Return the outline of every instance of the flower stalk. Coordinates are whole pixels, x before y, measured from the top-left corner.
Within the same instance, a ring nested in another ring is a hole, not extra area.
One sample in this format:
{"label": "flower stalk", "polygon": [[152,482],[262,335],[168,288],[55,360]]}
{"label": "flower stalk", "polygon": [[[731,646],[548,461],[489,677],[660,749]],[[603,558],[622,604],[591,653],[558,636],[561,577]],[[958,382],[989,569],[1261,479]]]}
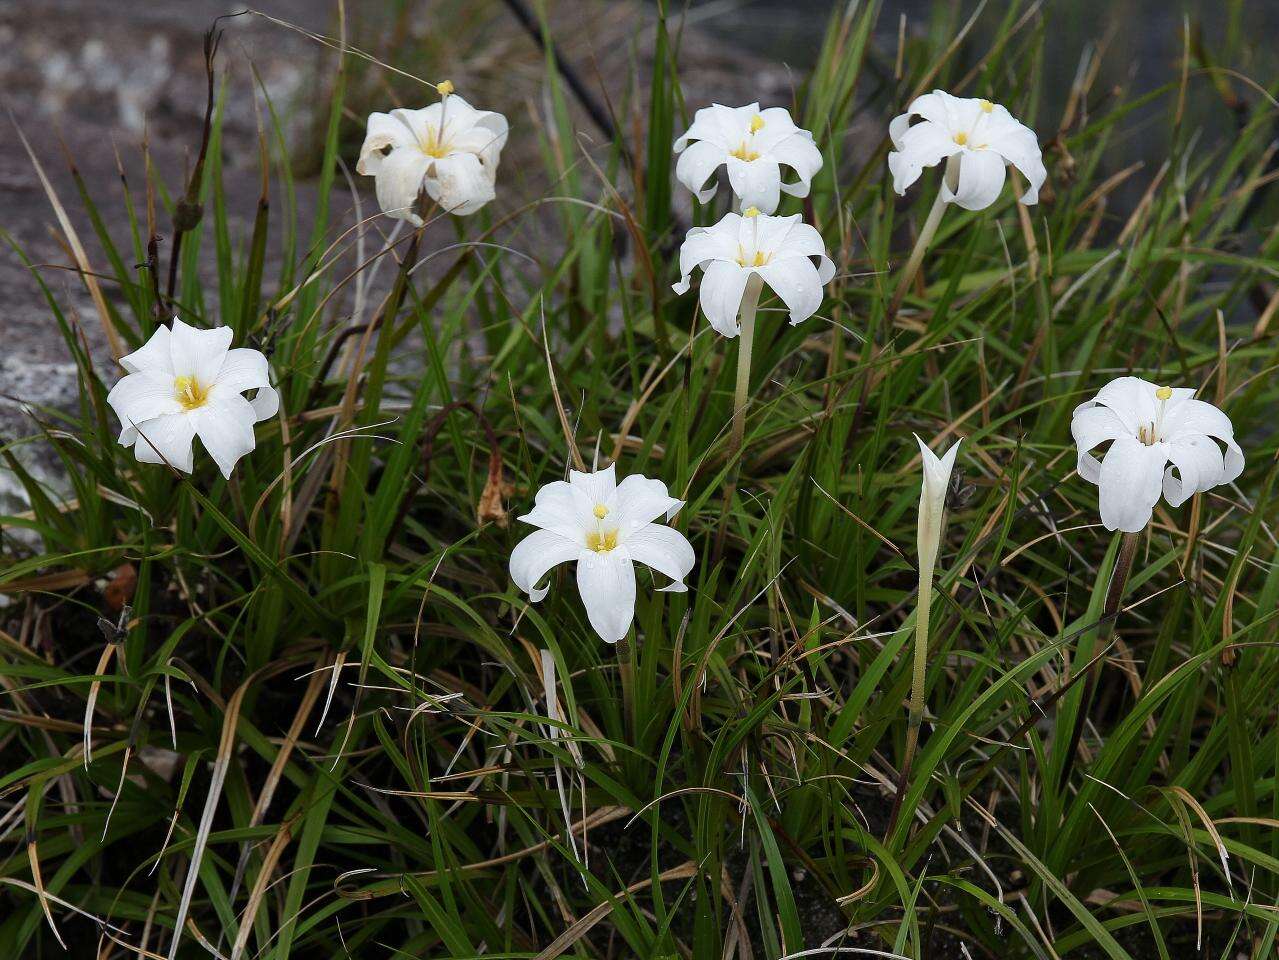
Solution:
{"label": "flower stalk", "polygon": [[939,187],[937,194],[901,275],[888,311],[889,318],[895,316],[918,272],[923,259],[939,228],[947,205],[948,187],[951,195],[958,187],[959,160],[957,156],[953,156],[948,159],[944,174],[945,184]]}
{"label": "flower stalk", "polygon": [[923,478],[917,525],[918,573],[918,600],[916,609],[914,654],[906,746],[899,774],[897,789],[886,838],[892,835],[900,815],[923,720],[931,604],[936,561],[945,527],[945,508],[950,479],[960,442],[954,444],[940,459],[916,436],[922,458]]}
{"label": "flower stalk", "polygon": [[758,306],[764,279],[757,273],[752,273],[747,282],[742,301],[740,317],[740,336],[735,385],[734,404],[729,451],[730,459],[737,457],[740,452],[744,437],[746,409],[748,401],[752,356]]}

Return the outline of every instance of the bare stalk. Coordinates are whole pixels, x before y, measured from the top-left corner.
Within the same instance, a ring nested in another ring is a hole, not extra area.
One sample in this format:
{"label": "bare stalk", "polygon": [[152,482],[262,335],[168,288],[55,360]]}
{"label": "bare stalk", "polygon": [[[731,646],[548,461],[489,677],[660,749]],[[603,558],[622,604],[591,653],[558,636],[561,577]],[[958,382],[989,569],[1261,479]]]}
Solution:
{"label": "bare stalk", "polygon": [[[940,186],[936,197],[901,275],[888,311],[888,317],[895,316],[921,265],[924,256],[932,242],[939,227],[947,205],[943,197],[945,192]],[[946,182],[952,191],[958,186],[958,165],[957,158],[953,156],[948,159],[944,174]]]}

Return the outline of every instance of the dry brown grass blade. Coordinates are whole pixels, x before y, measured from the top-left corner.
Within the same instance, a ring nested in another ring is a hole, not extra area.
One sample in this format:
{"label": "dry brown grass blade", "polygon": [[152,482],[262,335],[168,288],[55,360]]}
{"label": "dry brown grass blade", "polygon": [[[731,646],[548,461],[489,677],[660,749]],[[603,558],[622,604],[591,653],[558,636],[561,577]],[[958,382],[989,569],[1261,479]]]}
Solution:
{"label": "dry brown grass blade", "polygon": [[67,941],[63,941],[63,935],[58,930],[58,924],[54,923],[54,915],[49,908],[49,896],[45,891],[45,882],[40,875],[40,855],[36,849],[36,836],[28,836],[27,843],[27,859],[31,866],[31,879],[35,881],[36,893],[36,899],[40,901],[40,909],[45,911],[45,919],[63,949],[67,951]]}
{"label": "dry brown grass blade", "polygon": [[[277,753],[260,792],[248,825],[250,830],[260,825],[271,803],[284,771],[300,736],[306,720],[316,703],[323,685],[330,654],[329,650],[323,650],[316,658],[308,685],[301,699],[298,709]],[[246,870],[250,846],[246,840],[242,846],[228,900],[234,904]],[[235,944],[241,949],[247,933],[243,926],[246,922],[250,923],[256,912],[256,907],[247,912]],[[262,877],[269,874],[264,862],[263,873],[259,878],[259,883],[263,882]],[[236,950],[232,949],[232,959],[236,958]]]}
{"label": "dry brown grass blade", "polygon": [[542,326],[543,344],[549,381],[558,416],[562,427],[570,455],[577,470],[588,473],[588,469],[579,451],[560,395],[549,348],[549,342],[543,303],[542,310]]}
{"label": "dry brown grass blade", "polygon": [[282,823],[266,854],[242,915],[229,960],[239,960],[243,953],[253,927],[253,923],[271,878],[274,874],[280,858],[292,837],[293,819]]}
{"label": "dry brown grass blade", "polygon": [[[84,763],[86,770],[91,762],[91,752],[92,742],[91,729],[92,719],[101,684],[100,680],[96,679],[91,683],[87,699],[83,724],[83,745]],[[102,676],[116,650],[117,644],[113,643],[107,643],[98,661],[94,672],[95,676]]]}
{"label": "dry brown grass blade", "polygon": [[226,705],[220,741],[206,800],[192,850],[182,895],[174,924],[174,931],[167,960],[176,960],[183,930],[199,874],[199,870],[208,841],[214,816],[232,756],[241,705],[248,690],[260,680],[295,667],[298,661],[286,660],[270,664],[249,675],[236,690]]}
{"label": "dry brown grass blade", "polygon": [[[596,906],[559,935],[547,948],[537,955],[536,960],[553,960],[562,954],[588,933],[591,928],[611,913],[616,905],[616,900],[648,888],[653,884],[650,878],[631,885],[619,892],[617,896]],[[673,880],[688,879],[696,875],[699,868],[696,864],[690,861],[684,864],[667,870],[658,875],[658,881],[665,882]]]}
{"label": "dry brown grass blade", "polygon": [[119,336],[116,331],[96,276],[91,269],[83,246],[56,192],[47,177],[35,153],[25,135],[11,114],[10,119],[19,138],[30,159],[39,180],[48,198],[63,234],[72,251],[81,278],[89,292],[102,325],[113,358],[118,359],[124,352]]}
{"label": "dry brown grass blade", "polygon": [[[483,861],[462,865],[450,870],[451,874],[491,869],[541,852],[551,847],[558,835],[524,848]],[[574,823],[571,828],[577,832],[583,832],[628,816],[631,812],[630,808],[622,806],[610,806],[595,809],[587,816]],[[339,891],[342,898],[352,900],[367,900],[385,896],[402,894],[401,887],[397,884],[390,887],[348,891]],[[423,883],[437,877],[437,870],[410,874]]]}

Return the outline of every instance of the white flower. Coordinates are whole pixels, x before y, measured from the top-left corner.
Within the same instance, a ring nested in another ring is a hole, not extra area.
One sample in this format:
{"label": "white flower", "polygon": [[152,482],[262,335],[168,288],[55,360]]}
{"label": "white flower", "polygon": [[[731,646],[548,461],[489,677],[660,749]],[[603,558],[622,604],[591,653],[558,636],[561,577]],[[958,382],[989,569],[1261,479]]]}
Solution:
{"label": "white flower", "polygon": [[[941,189],[942,199],[970,210],[980,210],[994,203],[1004,185],[1006,164],[1012,164],[1026,177],[1029,187],[1020,200],[1025,204],[1034,204],[1047,175],[1035,133],[1011,116],[1007,109],[986,99],[958,98],[940,90],[916,98],[905,113],[891,120],[889,131],[895,150],[887,156],[897,194],[901,194],[918,179],[923,169],[955,156],[958,166],[957,183],[951,183],[944,177]],[[922,117],[922,122],[911,125],[912,116]]]}
{"label": "white flower", "polygon": [[396,109],[388,113],[372,113],[368,120],[366,136],[356,168],[359,174],[375,176],[377,197],[383,213],[420,227],[424,224],[418,210],[418,196],[422,190],[446,212],[458,215],[472,214],[495,197],[495,181],[500,153],[508,137],[508,120],[499,113],[475,110],[462,98],[449,92],[453,88],[445,82],[440,85],[443,100],[418,110]]}
{"label": "white flower", "polygon": [[625,636],[633,619],[636,594],[635,560],[652,568],[674,581],[662,590],[680,592],[687,590],[683,580],[694,566],[695,554],[687,539],[673,528],[654,522],[663,515],[669,520],[684,504],[670,496],[663,482],[632,474],[617,485],[613,465],[593,473],[570,472],[570,480],[549,483],[537,493],[533,510],[519,519],[540,528],[516,545],[509,562],[513,581],[537,603],[550,588],[536,586],[549,570],[562,562],[577,561],[577,583],[591,625],[606,642],[615,643]]}
{"label": "white flower", "polygon": [[954,464],[961,441],[957,440],[941,458],[937,457],[920,438],[916,436],[921,455],[923,475],[917,527],[917,542],[922,577],[925,570],[930,577],[936,558],[942,533],[946,496]]}
{"label": "white flower", "polygon": [[[118,443],[133,446],[140,463],[167,463],[188,474],[193,468],[193,439],[197,436],[228,479],[237,461],[255,448],[254,423],[276,415],[279,405],[278,395],[270,385],[267,358],[259,351],[246,348],[231,349],[232,328],[195,329],[175,317],[171,329],[161,325],[141,348],[118,361],[128,373],[111,389],[107,399],[124,426]],[[257,390],[251,401],[241,395],[249,390]]]}
{"label": "white flower", "polygon": [[[1175,508],[1193,495],[1238,478],[1244,466],[1244,455],[1234,439],[1233,427],[1227,415],[1213,405],[1194,398],[1194,389],[1162,387],[1132,376],[1115,379],[1100,390],[1096,398],[1080,404],[1073,413],[1071,430],[1078,447],[1078,475],[1098,485],[1101,520],[1107,529],[1138,533],[1147,525],[1161,494]],[[1089,451],[1108,440],[1112,443],[1100,463]]]}
{"label": "white flower", "polygon": [[[771,215],[779,205],[781,191],[797,197],[808,196],[812,179],[822,166],[823,160],[810,132],[797,127],[786,108],[774,107],[761,110],[756,102],[735,109],[717,104],[698,110],[689,129],[673,143],[673,151],[680,155],[676,168],[676,178],[705,204],[714,196],[716,185],[706,186],[720,165],[726,165],[730,183],[743,209],[753,207]],[[789,166],[799,178],[795,183],[782,182],[781,165]]]}
{"label": "white flower", "polygon": [[766,216],[748,209],[745,217],[731,212],[710,228],[694,227],[689,231],[680,251],[681,280],[672,287],[678,295],[688,291],[693,268],[701,266],[705,272],[700,285],[700,304],[713,328],[726,337],[736,337],[739,332],[738,316],[748,279],[755,273],[780,297],[790,312],[790,322],[794,325],[813,315],[823,302],[823,286],[835,275],[834,264],[827,255],[820,233],[797,214],[787,217]]}

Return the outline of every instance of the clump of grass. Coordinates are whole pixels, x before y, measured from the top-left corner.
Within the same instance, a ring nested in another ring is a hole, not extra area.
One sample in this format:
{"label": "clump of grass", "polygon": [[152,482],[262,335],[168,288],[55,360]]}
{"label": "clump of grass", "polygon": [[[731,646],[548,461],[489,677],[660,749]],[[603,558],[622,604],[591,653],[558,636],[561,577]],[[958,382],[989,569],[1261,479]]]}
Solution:
{"label": "clump of grass", "polygon": [[[512,134],[543,139],[556,194],[525,207],[505,196],[479,217],[385,240],[381,222],[337,220],[344,73],[334,75],[310,230],[300,229],[275,104],[263,103],[261,195],[227,196],[220,159],[221,85],[216,86],[193,218],[181,184],[127,184],[128,236],[105,230],[95,183],[79,185],[94,235],[61,228],[97,315],[79,317],[31,263],[83,383],[77,410],[34,410],[32,435],[2,449],[31,506],[5,522],[0,654],[0,946],[5,956],[96,955],[267,957],[372,956],[782,957],[820,946],[898,956],[1111,957],[1272,956],[1279,923],[1276,679],[1276,257],[1272,95],[1215,69],[1239,51],[1202,49],[1143,103],[1093,90],[1082,70],[1063,119],[1038,111],[1043,39],[1053,16],[1016,6],[992,30],[923,35],[870,57],[877,7],[839,9],[795,102],[827,154],[806,211],[842,267],[819,316],[792,329],[771,299],[760,303],[749,408],[739,457],[731,439],[734,357],[670,288],[672,236],[688,213],[670,187],[669,142],[685,118],[671,22],[659,16],[649,101],[616,143],[580,141],[555,63],[547,62],[545,126]],[[688,503],[676,521],[700,553],[686,596],[642,591],[625,662],[595,637],[571,588],[530,607],[509,582],[505,563],[534,490],[573,464],[609,461],[663,480]],[[205,461],[190,478],[132,461],[105,406],[107,360],[88,349],[80,324],[98,323],[121,351],[137,347],[172,312],[195,324],[224,323],[271,354],[283,407],[228,483]],[[1239,482],[1157,515],[1139,544],[1114,632],[1101,617],[1120,541],[1098,526],[1094,488],[1075,477],[1069,413],[1103,381],[1126,371],[1197,387],[1230,413],[1249,459]],[[999,98],[1042,134],[1052,189],[1042,205],[949,213],[897,311],[887,309],[928,200],[892,195],[879,148],[864,155],[843,137],[855,112],[888,115],[931,86]],[[912,434],[964,440],[937,569],[920,741],[898,819],[889,818],[907,739],[918,469]],[[1175,146],[1158,170],[1125,167],[1123,121],[1141,104],[1159,108]],[[1208,142],[1183,122],[1185,102],[1217,103],[1225,90],[1240,103],[1236,136]],[[66,490],[42,488],[14,454],[26,439],[49,445],[66,465]],[[526,248],[526,221],[544,207],[561,217],[561,249]],[[1116,188],[1144,185],[1132,210],[1116,209]],[[181,209],[183,244],[156,240]],[[248,236],[231,236],[232,212],[255,214]]]}

